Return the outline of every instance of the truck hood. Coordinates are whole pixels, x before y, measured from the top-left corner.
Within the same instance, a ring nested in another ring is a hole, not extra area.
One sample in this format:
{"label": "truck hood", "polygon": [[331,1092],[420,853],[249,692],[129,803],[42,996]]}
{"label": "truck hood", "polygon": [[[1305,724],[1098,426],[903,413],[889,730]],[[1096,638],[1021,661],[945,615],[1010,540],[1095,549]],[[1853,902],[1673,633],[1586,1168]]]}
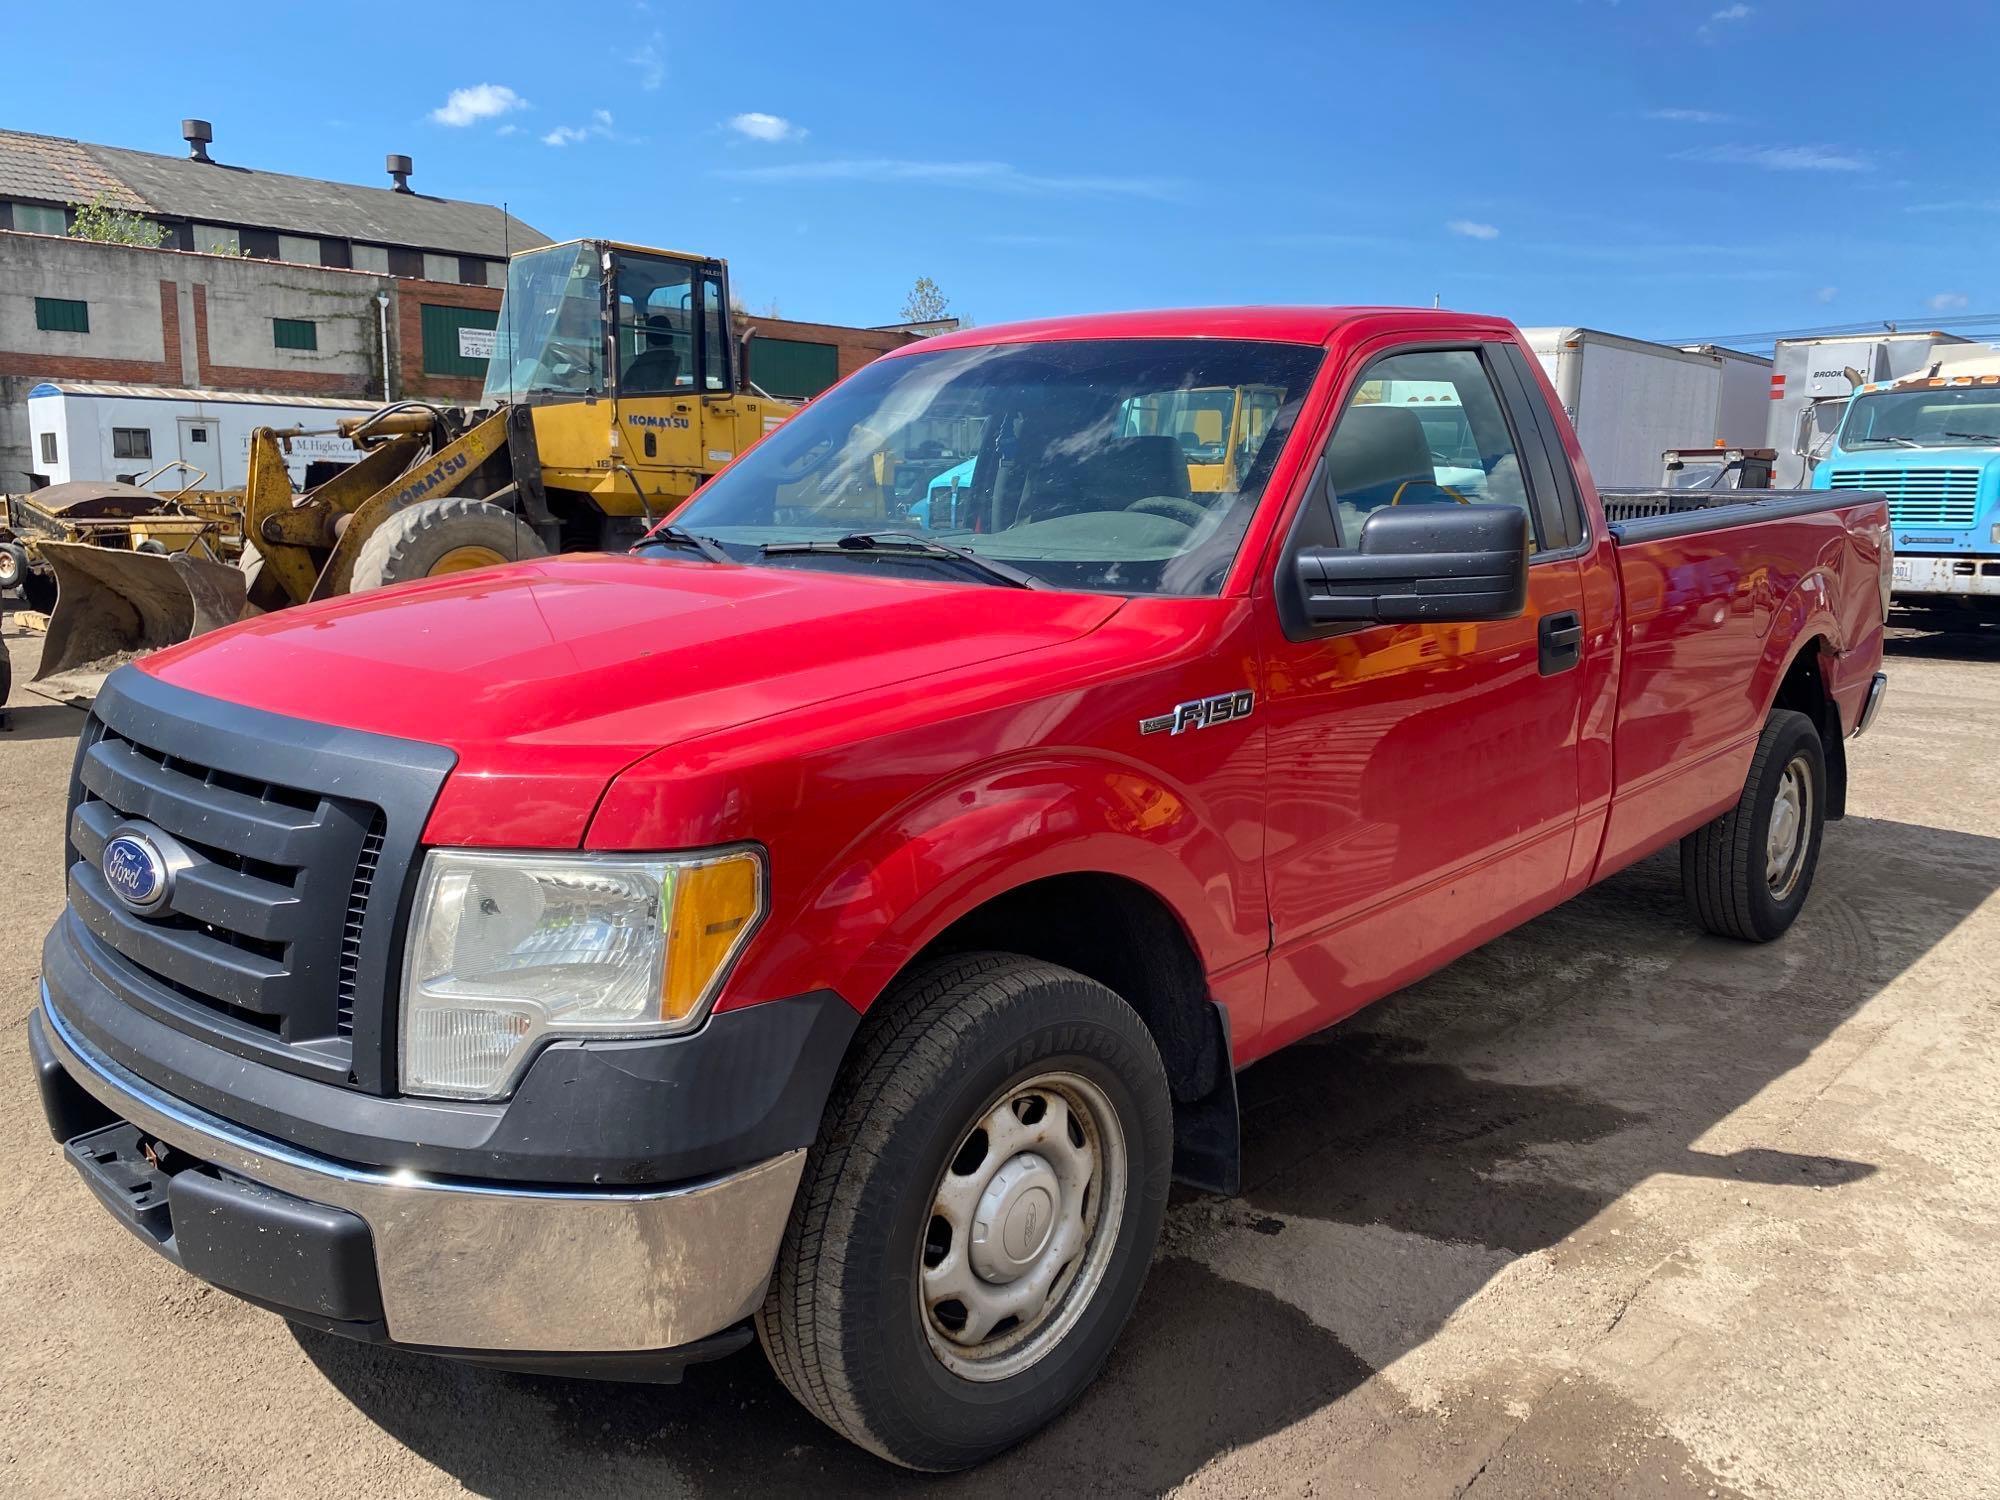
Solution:
{"label": "truck hood", "polygon": [[288,716],[436,744],[454,750],[459,760],[426,830],[426,841],[573,848],[610,778],[641,757],[710,732],[1071,640],[1102,625],[1123,601],[1110,597],[781,568],[594,555],[522,563],[273,613],[157,653],[140,666],[176,686]]}

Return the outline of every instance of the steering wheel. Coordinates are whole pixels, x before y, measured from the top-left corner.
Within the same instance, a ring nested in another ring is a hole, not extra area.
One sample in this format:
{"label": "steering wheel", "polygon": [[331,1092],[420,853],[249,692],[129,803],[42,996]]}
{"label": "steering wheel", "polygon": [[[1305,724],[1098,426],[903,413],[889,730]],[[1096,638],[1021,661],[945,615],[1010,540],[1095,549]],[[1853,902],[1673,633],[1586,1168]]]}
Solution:
{"label": "steering wheel", "polygon": [[[1473,502],[1452,487],[1433,483],[1433,487],[1460,505],[1469,505]],[[1399,485],[1388,503],[1391,507],[1401,505],[1404,491],[1417,481],[1406,481]]]}
{"label": "steering wheel", "polygon": [[1127,513],[1149,514],[1180,522],[1191,527],[1201,525],[1208,517],[1207,509],[1192,500],[1169,496],[1152,496],[1143,498],[1125,507]]}

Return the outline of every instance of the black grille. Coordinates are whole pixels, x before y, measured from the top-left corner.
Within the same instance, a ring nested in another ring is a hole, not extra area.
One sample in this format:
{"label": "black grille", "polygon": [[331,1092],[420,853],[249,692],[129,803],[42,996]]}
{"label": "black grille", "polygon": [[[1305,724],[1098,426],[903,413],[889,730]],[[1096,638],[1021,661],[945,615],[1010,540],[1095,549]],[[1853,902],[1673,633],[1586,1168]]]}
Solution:
{"label": "black grille", "polygon": [[[134,1005],[227,1047],[329,1081],[380,1089],[386,1081],[387,993],[393,978],[398,900],[384,898],[389,881],[399,890],[427,812],[451,758],[440,749],[275,717],[178,690],[127,670],[107,681],[79,743],[69,824],[70,906],[91,940],[97,969]],[[112,894],[100,867],[105,844],[130,825],[185,861],[160,912],[138,914]]]}
{"label": "black grille", "polygon": [[339,1035],[352,1035],[363,930],[384,842],[383,820],[378,812],[363,840],[350,890],[343,930],[337,994],[336,1029]]}

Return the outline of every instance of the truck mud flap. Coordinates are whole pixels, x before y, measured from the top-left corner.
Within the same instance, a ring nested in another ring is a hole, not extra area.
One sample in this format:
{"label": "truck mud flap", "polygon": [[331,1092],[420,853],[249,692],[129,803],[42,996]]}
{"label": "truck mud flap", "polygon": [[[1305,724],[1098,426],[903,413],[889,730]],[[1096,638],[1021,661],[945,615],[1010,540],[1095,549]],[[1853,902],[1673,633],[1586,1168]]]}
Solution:
{"label": "truck mud flap", "polygon": [[241,618],[246,590],[244,573],[235,566],[174,553],[162,554],[118,550],[71,542],[44,542],[36,549],[55,575],[58,592],[33,690],[63,702],[87,702],[106,673],[136,655],[176,643]]}

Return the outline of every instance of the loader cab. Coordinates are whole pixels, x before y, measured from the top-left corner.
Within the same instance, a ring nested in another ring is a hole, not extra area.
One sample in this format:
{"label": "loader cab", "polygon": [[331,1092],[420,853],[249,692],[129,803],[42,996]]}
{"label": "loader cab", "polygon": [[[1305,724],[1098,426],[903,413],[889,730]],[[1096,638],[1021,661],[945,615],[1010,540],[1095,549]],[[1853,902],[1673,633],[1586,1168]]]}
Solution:
{"label": "loader cab", "polygon": [[729,326],[727,269],[720,261],[587,239],[549,246],[512,257],[482,399],[485,404],[545,404],[601,398],[728,395],[739,389],[739,369]]}

